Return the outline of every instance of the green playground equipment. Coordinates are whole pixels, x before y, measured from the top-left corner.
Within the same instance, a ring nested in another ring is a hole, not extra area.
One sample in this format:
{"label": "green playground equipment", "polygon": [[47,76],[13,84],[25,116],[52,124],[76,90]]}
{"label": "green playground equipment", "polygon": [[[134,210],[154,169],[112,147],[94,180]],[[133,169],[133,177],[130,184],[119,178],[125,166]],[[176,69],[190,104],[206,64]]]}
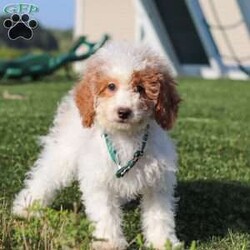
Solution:
{"label": "green playground equipment", "polygon": [[[51,74],[60,68],[67,65],[69,63],[86,59],[93,54],[100,48],[104,45],[105,42],[109,39],[109,35],[104,35],[98,42],[94,43],[88,41],[86,36],[80,37],[68,52],[57,56],[53,56],[47,53],[39,55],[35,55],[31,54],[23,56],[13,60],[5,61],[0,60],[0,78],[9,79],[19,79],[25,77],[31,77],[32,79],[36,79],[42,76]],[[84,52],[80,53],[80,48],[82,45],[85,49]]]}

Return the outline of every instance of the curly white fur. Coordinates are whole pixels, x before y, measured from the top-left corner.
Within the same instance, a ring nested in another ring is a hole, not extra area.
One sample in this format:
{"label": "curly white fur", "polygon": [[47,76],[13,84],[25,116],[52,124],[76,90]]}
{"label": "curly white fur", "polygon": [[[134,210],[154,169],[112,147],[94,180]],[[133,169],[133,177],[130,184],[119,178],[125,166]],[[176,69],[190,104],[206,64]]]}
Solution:
{"label": "curly white fur", "polygon": [[[79,180],[82,197],[88,218],[95,224],[94,237],[107,240],[105,242],[98,242],[93,244],[93,249],[124,249],[127,244],[121,229],[122,218],[121,211],[121,202],[135,198],[138,194],[142,194],[142,225],[144,234],[148,244],[152,244],[156,249],[163,249],[165,241],[169,239],[174,245],[178,243],[175,233],[174,210],[174,188],[176,184],[177,158],[175,148],[167,133],[154,120],[150,111],[144,112],[138,104],[140,99],[137,93],[132,93],[128,83],[129,76],[136,66],[139,70],[151,62],[142,61],[140,57],[143,50],[139,50],[137,58],[133,52],[138,50],[138,48],[124,52],[119,45],[107,46],[97,54],[95,58],[110,59],[113,63],[114,67],[107,61],[107,72],[120,81],[120,88],[114,96],[108,99],[96,97],[96,117],[94,123],[89,129],[82,126],[81,119],[74,97],[74,90],[70,92],[68,96],[64,98],[59,107],[52,127],[49,133],[43,140],[43,149],[38,159],[29,173],[25,183],[25,187],[16,197],[13,208],[14,213],[21,216],[27,216],[27,209],[36,199],[44,206],[49,205],[57,190],[67,186],[75,178]],[[111,134],[112,141],[119,154],[122,163],[126,163],[137,149],[141,142],[144,125],[150,123],[149,136],[144,155],[128,173],[122,178],[117,178],[115,174],[117,167],[109,156],[102,134],[107,131]],[[133,118],[129,121],[130,126],[116,122],[116,108],[121,106],[130,107],[133,112]],[[148,49],[143,48],[147,58]]]}

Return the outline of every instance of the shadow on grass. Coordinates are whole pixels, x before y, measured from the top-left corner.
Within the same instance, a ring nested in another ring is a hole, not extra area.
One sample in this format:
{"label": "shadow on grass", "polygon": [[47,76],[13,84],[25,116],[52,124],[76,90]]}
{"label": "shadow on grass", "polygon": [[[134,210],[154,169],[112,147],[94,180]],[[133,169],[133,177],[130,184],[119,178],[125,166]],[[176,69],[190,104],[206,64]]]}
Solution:
{"label": "shadow on grass", "polygon": [[[210,241],[212,236],[221,237],[227,235],[229,230],[245,233],[250,233],[250,186],[245,186],[237,182],[205,181],[201,181],[179,182],[176,192],[176,196],[180,198],[177,208],[176,225],[178,238],[188,246],[193,240],[204,241]],[[140,200],[138,199],[132,201],[124,206],[124,216],[125,222],[123,226],[127,238],[131,241],[139,233],[141,233],[140,222],[140,210],[139,208]],[[80,202],[80,194],[76,182],[75,185],[69,189],[62,192],[53,207],[56,209],[60,209],[60,204],[63,204],[63,209],[74,210],[72,203],[72,194],[78,201],[78,212],[84,212],[84,208]],[[67,198],[68,202],[65,201],[65,194]]]}
{"label": "shadow on grass", "polygon": [[250,233],[250,186],[245,186],[239,183],[235,182],[205,181],[191,181],[189,182],[180,182],[177,191],[177,196],[181,197],[178,204],[177,221],[177,233],[180,239],[188,244],[193,240],[207,241],[213,236],[223,236],[227,234],[229,230],[246,233]]}

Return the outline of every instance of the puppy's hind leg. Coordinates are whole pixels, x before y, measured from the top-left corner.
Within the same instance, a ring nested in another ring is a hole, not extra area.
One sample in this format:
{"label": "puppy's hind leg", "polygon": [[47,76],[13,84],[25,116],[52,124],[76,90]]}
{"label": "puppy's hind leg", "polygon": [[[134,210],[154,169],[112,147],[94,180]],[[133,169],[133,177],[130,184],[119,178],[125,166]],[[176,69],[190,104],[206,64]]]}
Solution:
{"label": "puppy's hind leg", "polygon": [[71,148],[63,147],[62,145],[58,145],[51,143],[50,145],[46,145],[40,156],[28,174],[25,182],[25,186],[15,198],[13,205],[13,213],[19,216],[26,217],[30,215],[29,207],[37,201],[41,206],[45,206],[49,204],[54,196],[57,190],[65,186],[69,185],[73,178],[75,174],[75,170],[74,153]]}

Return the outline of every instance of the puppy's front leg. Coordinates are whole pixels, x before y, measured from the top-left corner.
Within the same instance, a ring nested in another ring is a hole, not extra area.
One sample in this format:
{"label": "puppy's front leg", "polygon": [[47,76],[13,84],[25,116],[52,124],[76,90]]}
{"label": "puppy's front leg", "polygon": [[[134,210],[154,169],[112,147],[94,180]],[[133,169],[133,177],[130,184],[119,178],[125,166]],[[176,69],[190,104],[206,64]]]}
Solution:
{"label": "puppy's front leg", "polygon": [[85,187],[81,187],[83,194],[83,198],[85,205],[87,217],[93,222],[95,227],[94,236],[97,240],[92,243],[92,249],[99,250],[116,250],[125,249],[127,243],[123,235],[121,227],[121,218],[122,218],[120,205],[118,200],[112,192],[112,191],[104,187],[91,187],[85,185]]}
{"label": "puppy's front leg", "polygon": [[40,156],[29,173],[28,177],[25,181],[25,187],[19,193],[15,198],[13,205],[13,213],[20,216],[25,217],[31,215],[36,214],[32,212],[30,210],[34,202],[39,202],[40,206],[45,206],[49,204],[52,200],[55,195],[57,190],[68,185],[71,182],[75,175],[75,165],[73,156],[72,152],[68,151],[63,153],[60,147],[56,145],[50,148],[45,147]]}
{"label": "puppy's front leg", "polygon": [[172,191],[170,190],[156,189],[150,188],[145,191],[143,195],[142,206],[142,215],[143,231],[148,245],[152,245],[155,249],[165,249],[164,246],[168,239],[173,245],[177,245],[179,242],[175,234],[174,207],[173,202]]}

